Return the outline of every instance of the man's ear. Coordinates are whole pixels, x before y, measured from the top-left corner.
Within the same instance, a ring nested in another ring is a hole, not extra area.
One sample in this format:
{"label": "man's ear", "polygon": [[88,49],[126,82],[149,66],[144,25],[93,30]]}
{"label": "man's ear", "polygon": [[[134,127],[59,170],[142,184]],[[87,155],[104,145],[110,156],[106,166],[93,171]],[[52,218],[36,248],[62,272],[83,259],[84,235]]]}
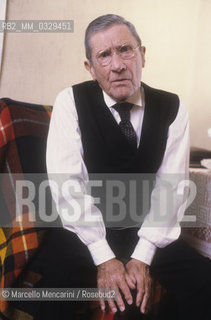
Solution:
{"label": "man's ear", "polygon": [[146,47],[142,46],[141,49],[142,64],[143,69],[145,65],[145,59]]}
{"label": "man's ear", "polygon": [[86,60],[84,63],[85,68],[89,71],[94,81],[96,80],[95,72],[94,68],[92,64],[89,60]]}

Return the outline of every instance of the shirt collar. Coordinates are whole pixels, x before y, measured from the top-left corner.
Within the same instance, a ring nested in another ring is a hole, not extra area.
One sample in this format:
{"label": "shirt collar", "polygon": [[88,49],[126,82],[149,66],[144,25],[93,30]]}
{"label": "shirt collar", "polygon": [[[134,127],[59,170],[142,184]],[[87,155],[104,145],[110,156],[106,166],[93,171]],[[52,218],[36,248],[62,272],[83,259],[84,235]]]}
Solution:
{"label": "shirt collar", "polygon": [[[144,108],[144,91],[142,86],[141,89],[142,90],[137,90],[132,96],[128,98],[125,102],[129,102],[133,104],[142,108]],[[107,106],[110,108],[116,104],[117,102],[112,98],[104,91],[103,92],[104,100]]]}

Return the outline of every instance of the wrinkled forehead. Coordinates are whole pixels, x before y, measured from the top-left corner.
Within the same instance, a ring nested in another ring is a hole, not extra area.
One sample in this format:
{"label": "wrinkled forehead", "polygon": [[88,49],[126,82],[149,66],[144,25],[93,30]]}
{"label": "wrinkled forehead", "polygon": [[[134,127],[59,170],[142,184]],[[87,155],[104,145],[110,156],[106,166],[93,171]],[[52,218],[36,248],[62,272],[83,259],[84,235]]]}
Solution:
{"label": "wrinkled forehead", "polygon": [[137,42],[135,38],[128,27],[126,25],[122,24],[120,25],[114,25],[105,29],[95,32],[90,38],[90,45],[92,53],[93,54],[95,54],[106,49],[111,48],[116,48],[124,44],[129,44],[133,46],[137,44]]}

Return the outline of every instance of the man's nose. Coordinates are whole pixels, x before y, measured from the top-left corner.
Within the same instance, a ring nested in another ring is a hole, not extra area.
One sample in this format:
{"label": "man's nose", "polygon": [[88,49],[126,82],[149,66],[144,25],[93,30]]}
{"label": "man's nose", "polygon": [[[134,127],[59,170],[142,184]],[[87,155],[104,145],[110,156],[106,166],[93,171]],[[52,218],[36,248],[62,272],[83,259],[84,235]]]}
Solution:
{"label": "man's nose", "polygon": [[126,66],[123,60],[120,56],[120,55],[115,52],[114,52],[111,58],[111,70],[115,72],[121,72],[121,71],[126,69]]}

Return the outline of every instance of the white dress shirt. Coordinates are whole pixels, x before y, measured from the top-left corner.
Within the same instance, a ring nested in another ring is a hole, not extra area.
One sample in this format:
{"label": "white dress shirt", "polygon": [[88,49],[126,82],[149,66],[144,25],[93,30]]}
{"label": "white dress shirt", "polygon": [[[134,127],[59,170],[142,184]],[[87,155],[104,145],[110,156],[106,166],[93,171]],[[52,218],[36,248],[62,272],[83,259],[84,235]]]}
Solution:
{"label": "white dress shirt", "polygon": [[[81,140],[81,134],[78,122],[78,116],[74,100],[72,87],[69,87],[60,92],[56,99],[52,114],[47,144],[47,168],[49,176],[54,178],[59,186],[69,180],[80,191],[77,196],[68,189],[61,192],[61,188],[50,181],[51,192],[56,204],[57,210],[61,217],[64,228],[76,233],[81,240],[88,248],[96,265],[100,264],[115,257],[115,256],[106,239],[106,232],[102,214],[94,203],[94,199],[86,192],[86,181],[88,181],[88,173],[83,158],[83,148]],[[181,178],[180,173],[183,178],[187,177],[189,158],[189,123],[187,111],[180,100],[179,110],[174,122],[169,126],[167,143],[165,152],[162,163],[156,175],[156,184],[151,196],[151,205],[150,210],[138,232],[139,240],[131,257],[137,259],[150,265],[157,247],[164,247],[177,239],[180,234],[180,226],[179,222],[184,212],[184,196],[178,196],[179,192]],[[131,110],[131,122],[137,134],[137,145],[140,142],[145,103],[143,88],[142,88],[126,101],[135,104]],[[74,224],[65,220],[62,211],[62,205],[64,200],[73,205],[76,198],[79,203],[85,201],[86,204],[78,215],[78,220],[82,219],[91,212],[96,222],[88,227],[78,223]],[[157,208],[161,205],[161,210],[165,212],[164,203],[162,200],[162,190],[163,186],[160,182],[165,174],[170,174],[169,179],[172,186],[173,194],[173,208],[168,218],[160,222],[154,222]],[[120,121],[120,117],[117,111],[111,107],[117,102],[103,92],[105,102],[118,124]],[[61,179],[58,173],[64,174]]]}

